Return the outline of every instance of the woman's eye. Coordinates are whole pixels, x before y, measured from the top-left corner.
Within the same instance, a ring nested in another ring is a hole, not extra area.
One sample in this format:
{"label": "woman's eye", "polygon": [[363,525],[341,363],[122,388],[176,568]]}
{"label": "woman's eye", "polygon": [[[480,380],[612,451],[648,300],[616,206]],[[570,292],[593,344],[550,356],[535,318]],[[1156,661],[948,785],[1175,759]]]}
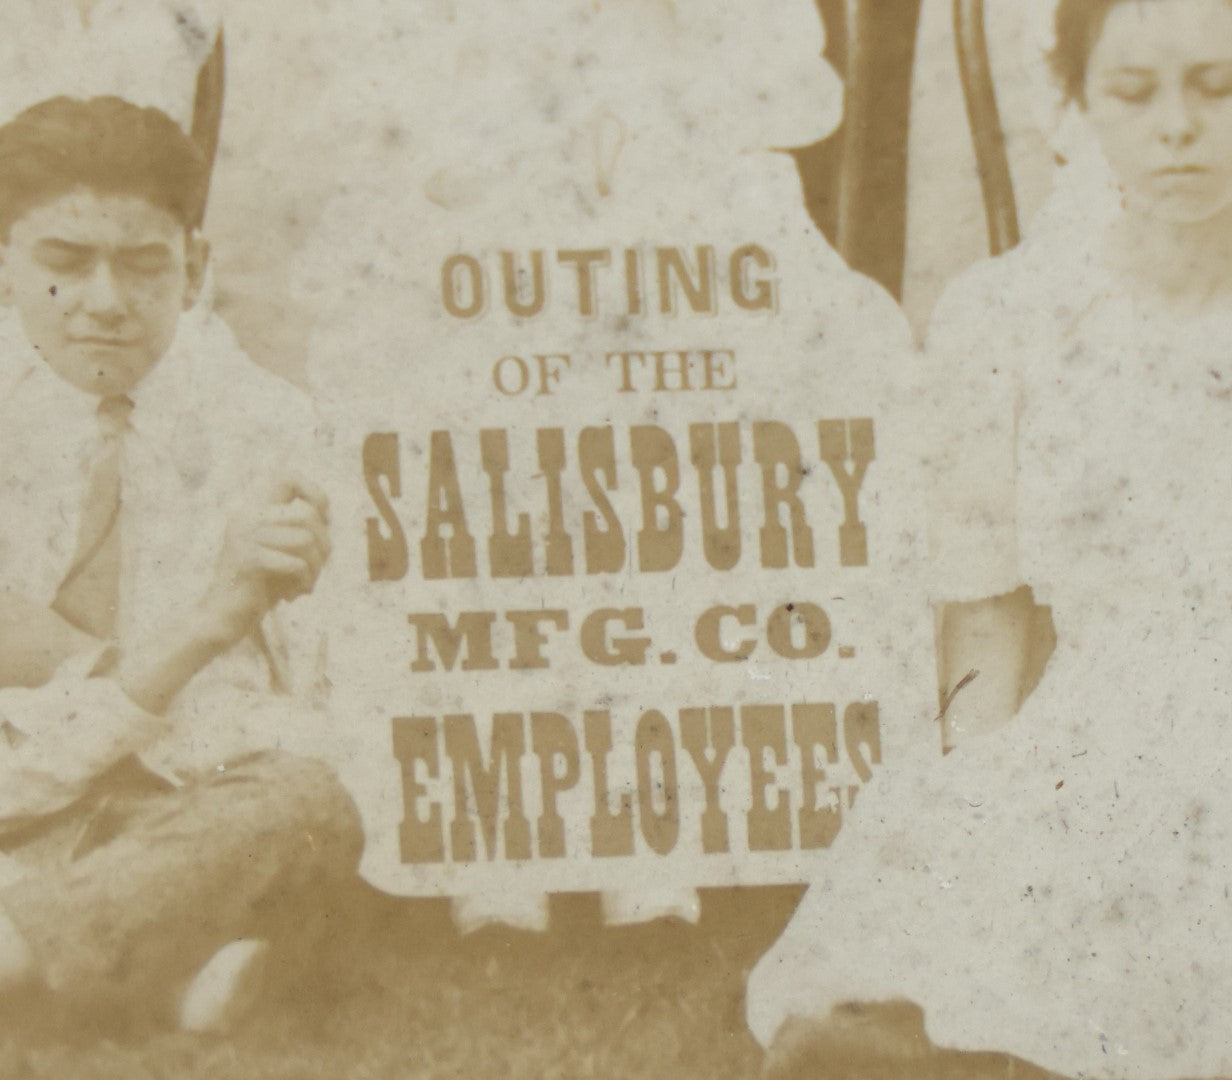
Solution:
{"label": "woman's eye", "polygon": [[1103,86],[1106,94],[1120,101],[1131,104],[1143,104],[1149,101],[1156,92],[1157,84],[1155,80],[1144,76],[1122,76],[1110,80]]}
{"label": "woman's eye", "polygon": [[1222,66],[1208,69],[1196,73],[1193,80],[1195,86],[1202,95],[1214,99],[1224,98],[1232,95],[1232,66]]}

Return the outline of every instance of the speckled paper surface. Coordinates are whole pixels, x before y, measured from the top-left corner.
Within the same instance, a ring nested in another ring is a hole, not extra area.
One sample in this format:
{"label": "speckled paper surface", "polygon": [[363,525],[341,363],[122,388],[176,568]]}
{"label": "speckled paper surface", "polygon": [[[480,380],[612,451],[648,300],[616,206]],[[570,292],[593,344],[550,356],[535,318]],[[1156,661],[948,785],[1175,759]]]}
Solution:
{"label": "speckled paper surface", "polygon": [[[1228,1074],[1228,809],[1224,804],[1228,621],[1229,245],[1232,229],[1232,7],[1223,0],[887,4],[678,0],[362,0],[339,4],[10,1],[0,77],[0,336],[3,389],[0,561],[0,993],[62,1005],[96,982],[122,1011],[119,1057],[0,1043],[36,1075],[130,1075],[181,1054],[191,1070],[215,1067],[195,1037],[132,1035],[132,1017],[225,1036],[244,1075],[295,1075],[285,1038],[319,997],[284,977],[281,1014],[257,990],[255,1027],[231,1014],[252,956],[280,955],[277,925],[320,922],[336,942],[295,954],[354,957],[337,993],[349,1018],[414,994],[421,1041],[350,1025],[355,1075],[420,1076],[563,1075],[1215,1077]],[[546,995],[518,1041],[495,989],[504,978]],[[658,1060],[629,1050],[627,1014],[679,1044]],[[320,1031],[319,1068],[341,1069],[343,1035]],[[567,1011],[607,984],[613,1019]],[[405,948],[420,982],[387,973]],[[661,988],[651,965],[680,968]]]}

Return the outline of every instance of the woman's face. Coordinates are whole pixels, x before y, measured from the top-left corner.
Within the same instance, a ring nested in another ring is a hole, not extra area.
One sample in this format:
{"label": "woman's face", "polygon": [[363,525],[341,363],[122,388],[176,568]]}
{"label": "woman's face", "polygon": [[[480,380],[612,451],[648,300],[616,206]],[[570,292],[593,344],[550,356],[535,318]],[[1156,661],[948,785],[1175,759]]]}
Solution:
{"label": "woman's face", "polygon": [[1164,220],[1177,223],[1203,223],[1232,205],[1232,3],[1227,0],[1127,0],[1112,7],[1089,59],[1086,77],[1086,112],[1106,157],[1133,208]]}

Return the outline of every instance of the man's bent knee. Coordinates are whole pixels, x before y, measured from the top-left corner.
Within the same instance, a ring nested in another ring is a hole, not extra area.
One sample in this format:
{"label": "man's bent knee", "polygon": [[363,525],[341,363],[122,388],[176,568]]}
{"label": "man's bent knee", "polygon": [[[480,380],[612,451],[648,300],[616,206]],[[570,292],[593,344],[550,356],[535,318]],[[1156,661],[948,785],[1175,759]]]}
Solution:
{"label": "man's bent knee", "polygon": [[230,772],[233,778],[239,774],[256,782],[255,797],[262,803],[269,826],[304,842],[313,861],[347,872],[355,871],[363,852],[363,828],[355,803],[333,769],[322,760],[269,751],[254,756]]}

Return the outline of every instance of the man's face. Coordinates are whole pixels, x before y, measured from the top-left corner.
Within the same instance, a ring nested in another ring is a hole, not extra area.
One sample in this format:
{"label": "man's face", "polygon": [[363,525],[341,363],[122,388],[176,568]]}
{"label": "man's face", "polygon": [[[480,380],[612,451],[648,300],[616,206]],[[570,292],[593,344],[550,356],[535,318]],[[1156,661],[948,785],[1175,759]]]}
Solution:
{"label": "man's face", "polygon": [[157,364],[172,343],[180,313],[196,298],[205,259],[204,243],[186,235],[183,226],[171,214],[138,196],[102,194],[80,189],[30,211],[12,226],[8,242],[0,247],[0,298],[19,313],[26,336],[45,362],[60,376],[79,389],[103,397],[127,394]]}
{"label": "man's face", "polygon": [[1226,0],[1154,0],[1150,3],[1118,3],[1110,12],[1088,62],[1086,93],[1088,115],[1109,163],[1132,203],[1151,215],[1174,223],[1201,223],[1232,206],[1232,5]]}

